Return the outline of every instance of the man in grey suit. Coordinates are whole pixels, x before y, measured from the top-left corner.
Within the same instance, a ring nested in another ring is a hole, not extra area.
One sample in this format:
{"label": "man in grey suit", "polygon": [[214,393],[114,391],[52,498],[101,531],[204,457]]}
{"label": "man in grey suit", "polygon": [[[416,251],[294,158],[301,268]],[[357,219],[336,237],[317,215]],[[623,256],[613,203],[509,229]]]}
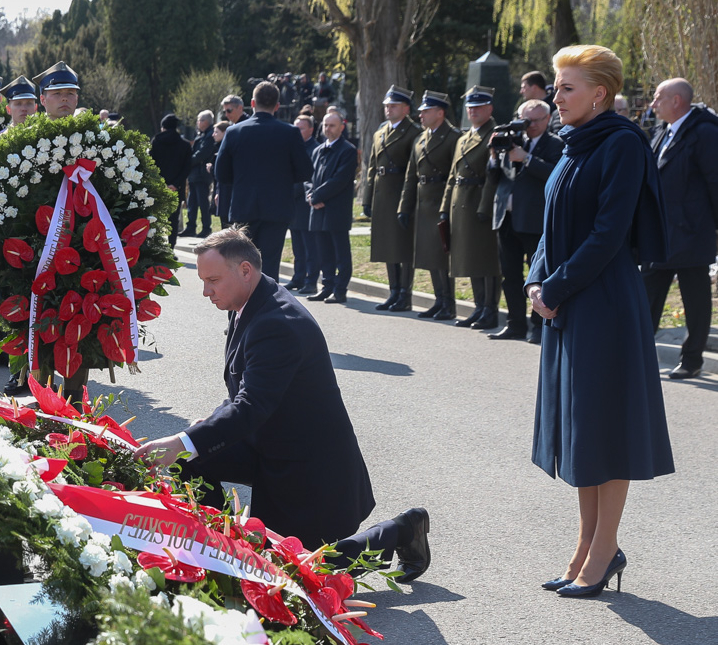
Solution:
{"label": "man in grey suit", "polygon": [[[519,107],[519,117],[529,121],[523,146],[515,146],[500,159],[493,147],[489,173],[490,180],[498,182],[494,206],[493,229],[499,232],[499,256],[503,278],[503,288],[508,310],[507,324],[501,331],[488,335],[490,339],[498,340],[513,339],[526,339],[528,328],[526,317],[526,297],[524,291],[524,262],[530,263],[542,233],[545,201],[544,188],[547,180],[562,154],[563,142],[559,137],[549,132],[550,106],[542,100],[530,99]],[[541,317],[532,311],[531,318],[533,326],[528,342],[540,344],[541,336]]]}

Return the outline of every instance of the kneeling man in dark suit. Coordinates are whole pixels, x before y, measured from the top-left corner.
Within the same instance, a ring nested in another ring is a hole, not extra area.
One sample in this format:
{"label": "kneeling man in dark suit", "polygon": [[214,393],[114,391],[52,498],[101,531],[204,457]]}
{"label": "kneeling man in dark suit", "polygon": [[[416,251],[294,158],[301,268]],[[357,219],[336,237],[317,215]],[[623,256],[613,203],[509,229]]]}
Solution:
{"label": "kneeling man in dark suit", "polygon": [[252,487],[252,513],[279,534],[297,536],[308,549],[340,540],[339,551],[355,556],[365,548],[368,537],[373,549],[383,548],[388,559],[396,548],[404,575],[399,581],[409,581],[425,571],[429,563],[428,540],[429,519],[425,509],[412,509],[355,537],[340,539],[355,532],[375,505],[369,476],[338,387],[324,336],[312,315],[285,289],[261,272],[261,255],[242,229],[224,229],[209,236],[196,247],[198,273],[204,285],[204,293],[217,308],[231,312],[227,342],[224,374],[229,396],[210,416],[176,435],[150,442],[137,450],[135,457],[147,457],[164,466],[173,463],[182,451],[191,455],[183,465],[183,476],[200,476],[214,487],[204,498],[204,503],[222,508],[225,503],[221,481],[238,482]]}

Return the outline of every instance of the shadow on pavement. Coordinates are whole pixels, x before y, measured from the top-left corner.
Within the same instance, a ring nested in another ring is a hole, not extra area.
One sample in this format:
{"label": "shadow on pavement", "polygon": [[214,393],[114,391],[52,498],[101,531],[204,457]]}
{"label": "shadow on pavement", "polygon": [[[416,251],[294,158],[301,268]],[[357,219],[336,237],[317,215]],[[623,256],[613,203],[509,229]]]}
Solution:
{"label": "shadow on pavement", "polygon": [[718,616],[697,617],[658,601],[648,600],[623,592],[619,601],[608,600],[608,608],[628,623],[642,630],[651,640],[660,645],[686,645],[690,643],[715,643],[718,635]]}
{"label": "shadow on pavement", "polygon": [[375,372],[393,376],[410,376],[414,374],[414,370],[409,366],[405,364],[382,360],[363,357],[352,354],[342,354],[330,353],[332,364],[335,369],[340,369],[354,371]]}

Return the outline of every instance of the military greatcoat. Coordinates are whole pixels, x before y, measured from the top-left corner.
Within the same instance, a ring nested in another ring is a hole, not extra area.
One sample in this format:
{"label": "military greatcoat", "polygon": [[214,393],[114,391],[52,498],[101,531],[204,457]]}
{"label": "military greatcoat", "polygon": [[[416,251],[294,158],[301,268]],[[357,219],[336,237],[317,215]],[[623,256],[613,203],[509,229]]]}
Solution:
{"label": "military greatcoat", "polygon": [[476,131],[470,130],[462,135],[456,146],[450,174],[439,212],[450,213],[451,235],[450,271],[452,277],[500,276],[500,270],[496,232],[492,228],[493,202],[496,187],[493,182],[486,182],[486,170],[490,155],[488,144],[489,138],[496,124],[492,117]]}
{"label": "military greatcoat", "polygon": [[414,263],[416,268],[448,271],[448,255],[443,249],[438,227],[439,215],[441,202],[450,170],[455,146],[462,133],[445,120],[434,133],[426,129],[415,141],[407,170],[398,212],[408,214],[414,218],[415,237],[415,248]]}
{"label": "military greatcoat", "polygon": [[422,128],[407,116],[394,127],[388,120],[374,133],[363,202],[371,207],[372,219],[371,252],[370,260],[374,262],[399,263],[411,263],[413,259],[413,226],[406,230],[399,225],[397,216],[406,170],[414,141],[422,132]]}

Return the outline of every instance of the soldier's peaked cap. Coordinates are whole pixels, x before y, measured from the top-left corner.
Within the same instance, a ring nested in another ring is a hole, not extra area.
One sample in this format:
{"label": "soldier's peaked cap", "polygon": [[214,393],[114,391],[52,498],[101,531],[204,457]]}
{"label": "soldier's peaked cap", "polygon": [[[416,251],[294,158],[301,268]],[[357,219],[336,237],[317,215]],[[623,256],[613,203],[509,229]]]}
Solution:
{"label": "soldier's peaked cap", "polygon": [[0,93],[9,101],[23,99],[30,99],[37,100],[36,93],[36,86],[24,76],[21,75],[6,86],[0,89]]}
{"label": "soldier's peaked cap", "polygon": [[40,91],[62,89],[80,89],[77,75],[65,62],[61,61],[33,78],[33,81],[39,85]]}
{"label": "soldier's peaked cap", "polygon": [[388,104],[405,103],[411,105],[413,94],[413,92],[404,88],[400,87],[396,85],[392,85],[387,92],[383,101],[383,104]]}
{"label": "soldier's peaked cap", "polygon": [[446,110],[450,109],[450,102],[448,94],[427,90],[422,97],[422,102],[418,109],[420,111],[436,107],[442,108]]}
{"label": "soldier's peaked cap", "polygon": [[462,96],[466,99],[465,107],[475,107],[487,105],[492,103],[495,90],[495,88],[475,85]]}

